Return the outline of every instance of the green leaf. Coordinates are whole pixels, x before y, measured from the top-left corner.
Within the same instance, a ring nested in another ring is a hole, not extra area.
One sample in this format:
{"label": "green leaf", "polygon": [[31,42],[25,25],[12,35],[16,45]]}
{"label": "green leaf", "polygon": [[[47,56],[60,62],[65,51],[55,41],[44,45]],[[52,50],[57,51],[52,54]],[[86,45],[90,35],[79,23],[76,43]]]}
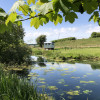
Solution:
{"label": "green leaf", "polygon": [[9,12],[16,12],[16,11],[19,7],[24,5],[25,3],[25,1],[21,0],[20,1],[16,1],[13,5]]}
{"label": "green leaf", "polygon": [[19,11],[23,11],[22,12],[25,16],[28,15],[29,10],[29,6],[25,4],[25,5],[19,7]]}
{"label": "green leaf", "polygon": [[54,24],[57,25],[59,22],[61,24],[63,19],[61,15],[59,14],[58,13],[56,20],[54,20]]}
{"label": "green leaf", "polygon": [[[60,4],[62,8],[61,9],[63,12],[64,13],[66,14],[69,10],[68,7],[63,4],[62,0],[60,0]],[[65,2],[66,4],[66,1]],[[68,2],[67,1],[67,3],[68,3]]]}
{"label": "green leaf", "polygon": [[45,24],[49,22],[49,21],[48,17],[44,16],[40,16],[39,19],[41,21],[41,25],[43,25],[43,22]]}
{"label": "green leaf", "polygon": [[49,13],[45,15],[49,18],[49,19],[52,23],[53,21],[53,15],[55,14],[51,13]]}
{"label": "green leaf", "polygon": [[40,25],[40,21],[38,17],[34,17],[36,18],[31,19],[30,26],[32,27],[33,26],[37,29]]}
{"label": "green leaf", "polygon": [[75,17],[77,20],[78,16],[73,12],[70,12],[69,14],[65,16],[65,21],[70,21],[68,22],[73,23],[75,21]]}
{"label": "green leaf", "polygon": [[36,12],[33,11],[30,15],[33,16],[35,16]]}
{"label": "green leaf", "polygon": [[47,0],[40,0],[40,2],[45,3],[50,2]]}
{"label": "green leaf", "polygon": [[30,6],[31,3],[35,4],[35,0],[27,0],[27,2]]}
{"label": "green leaf", "polygon": [[53,4],[53,9],[57,12],[58,12],[61,5],[60,4],[59,0],[52,0]]}
{"label": "green leaf", "polygon": [[86,1],[84,0],[83,7],[85,11],[87,11],[88,14],[90,14],[95,10],[98,8],[98,2],[95,0],[90,0],[92,1],[88,0]]}
{"label": "green leaf", "polygon": [[17,13],[15,12],[16,13],[11,13],[8,17],[5,23],[6,23],[6,26],[9,22],[10,20],[12,23],[15,22],[15,21],[17,17]]}
{"label": "green leaf", "polygon": [[45,3],[39,7],[41,8],[37,9],[41,12],[40,13],[44,15],[50,11],[48,10],[53,10],[53,7],[52,2],[48,2],[50,3]]}

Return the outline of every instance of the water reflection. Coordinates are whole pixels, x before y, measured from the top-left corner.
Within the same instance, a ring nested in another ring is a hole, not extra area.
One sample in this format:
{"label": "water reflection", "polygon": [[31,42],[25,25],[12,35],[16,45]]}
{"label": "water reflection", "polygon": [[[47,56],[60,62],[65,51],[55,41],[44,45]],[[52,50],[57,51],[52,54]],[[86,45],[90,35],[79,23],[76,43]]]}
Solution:
{"label": "water reflection", "polygon": [[[18,72],[16,72],[21,74],[18,74],[24,76],[28,77],[30,83],[31,82],[37,82],[37,88],[41,93],[43,89],[45,89],[45,93],[51,95],[56,99],[54,100],[71,100],[100,100],[100,68],[100,64],[94,63],[92,62],[91,64],[75,63],[72,64],[68,63],[59,63],[45,62],[45,61],[42,57],[38,57],[37,59],[37,63],[36,63],[30,67],[32,68],[29,70],[24,69],[23,71]],[[94,70],[95,69],[97,70]]]}

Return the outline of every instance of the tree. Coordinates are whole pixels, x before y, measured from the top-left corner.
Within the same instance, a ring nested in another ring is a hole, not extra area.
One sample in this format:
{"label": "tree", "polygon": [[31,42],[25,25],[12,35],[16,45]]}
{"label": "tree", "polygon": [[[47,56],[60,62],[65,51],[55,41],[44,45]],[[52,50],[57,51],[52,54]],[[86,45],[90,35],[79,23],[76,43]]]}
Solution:
{"label": "tree", "polygon": [[16,64],[21,64],[26,62],[26,63],[30,62],[31,49],[24,43],[23,39],[24,33],[24,28],[23,30],[22,26],[17,26],[16,24],[12,24],[12,29],[8,31],[1,33],[0,34],[0,62],[2,63],[11,64],[9,65]]}
{"label": "tree", "polygon": [[44,43],[46,40],[46,35],[39,35],[41,36],[37,37],[36,41],[38,45],[42,48],[44,44]]}
{"label": "tree", "polygon": [[[68,20],[71,24],[72,23],[78,18],[77,13],[77,12],[83,14],[85,12],[90,15],[90,17],[89,21],[93,20],[94,22],[98,22],[99,26],[100,24],[100,14],[99,16],[100,8],[100,0],[17,0],[12,7],[9,12],[11,13],[9,15],[4,12],[2,11],[4,10],[0,10],[0,20],[2,20],[2,16],[6,19],[5,22],[6,24],[0,22],[0,30],[3,29],[1,30],[5,31],[4,26],[6,25],[10,27],[9,23],[11,22],[13,23],[17,23],[18,25],[22,24],[22,21],[29,20],[29,19],[31,20],[30,24],[31,28],[33,26],[37,29],[40,25],[43,26],[43,24],[47,24],[50,21],[54,23],[56,26],[58,23],[62,23],[62,21],[64,18],[66,23]],[[22,15],[26,16],[27,17],[22,17]]]}

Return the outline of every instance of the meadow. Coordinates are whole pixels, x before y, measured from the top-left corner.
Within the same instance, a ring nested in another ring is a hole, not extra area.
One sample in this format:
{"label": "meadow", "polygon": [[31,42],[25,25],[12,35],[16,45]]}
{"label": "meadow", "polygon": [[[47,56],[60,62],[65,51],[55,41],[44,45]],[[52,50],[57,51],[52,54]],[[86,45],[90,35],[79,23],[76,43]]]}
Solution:
{"label": "meadow", "polygon": [[32,46],[32,51],[33,55],[41,55],[49,59],[52,59],[56,61],[63,61],[71,59],[72,60],[95,60],[93,61],[98,60],[100,59],[100,38],[90,38],[88,39],[78,39],[74,40],[62,39],[55,41],[55,50],[48,50],[48,51],[43,48],[37,48],[39,47],[33,48]]}

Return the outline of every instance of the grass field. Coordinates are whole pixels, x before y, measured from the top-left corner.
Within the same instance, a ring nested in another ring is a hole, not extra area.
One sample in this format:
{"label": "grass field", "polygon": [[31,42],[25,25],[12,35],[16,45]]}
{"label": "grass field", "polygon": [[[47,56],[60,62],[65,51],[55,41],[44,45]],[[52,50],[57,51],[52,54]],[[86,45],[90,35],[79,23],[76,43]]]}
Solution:
{"label": "grass field", "polygon": [[67,47],[72,48],[80,48],[93,47],[100,47],[100,38],[90,38],[88,39],[83,39],[71,40],[59,41],[55,43],[55,48],[63,48]]}

